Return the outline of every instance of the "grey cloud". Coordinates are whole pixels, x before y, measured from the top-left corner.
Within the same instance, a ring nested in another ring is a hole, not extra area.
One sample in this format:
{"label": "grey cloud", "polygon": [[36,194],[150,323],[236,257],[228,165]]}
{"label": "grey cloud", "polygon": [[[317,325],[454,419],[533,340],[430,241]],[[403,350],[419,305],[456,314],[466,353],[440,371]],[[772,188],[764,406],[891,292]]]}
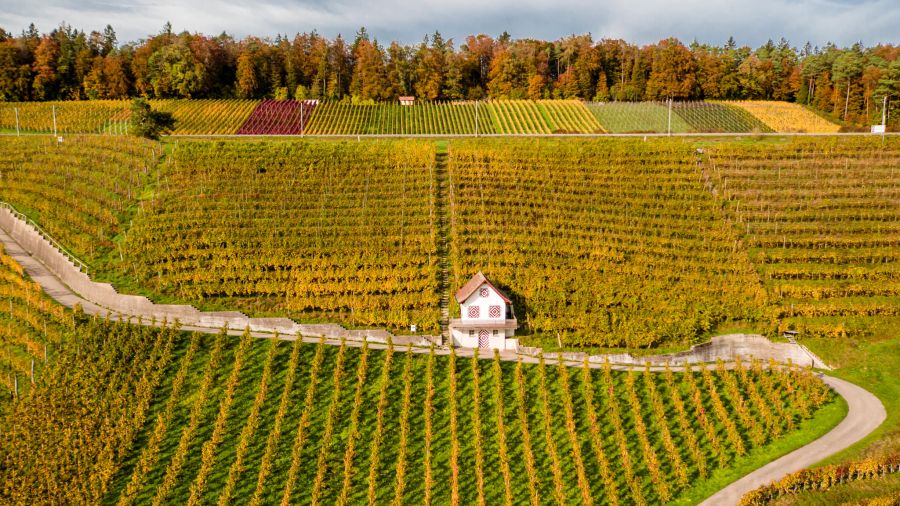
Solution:
{"label": "grey cloud", "polygon": [[340,33],[350,38],[361,25],[382,42],[393,40],[415,44],[426,34],[437,30],[458,43],[468,34],[487,33],[495,36],[507,29],[516,38],[556,39],[574,33],[592,33],[596,39],[604,37],[621,38],[644,45],[672,35],[686,42],[693,40],[720,44],[733,35],[739,43],[755,46],[783,36],[798,46],[808,40],[819,45],[832,41],[844,46],[860,40],[867,44],[897,42],[900,32],[900,2],[893,0],[677,0],[607,0],[602,2],[579,0],[419,0],[260,0],[241,2],[214,0],[183,2],[172,0],[124,0],[117,2],[98,0],[0,0],[0,26],[16,34],[33,21],[41,31],[48,31],[63,21],[88,32],[112,24],[122,41],[135,40],[159,31],[165,21],[171,21],[174,29],[215,34],[226,31],[239,38],[249,35],[270,36],[314,30],[331,37]]}

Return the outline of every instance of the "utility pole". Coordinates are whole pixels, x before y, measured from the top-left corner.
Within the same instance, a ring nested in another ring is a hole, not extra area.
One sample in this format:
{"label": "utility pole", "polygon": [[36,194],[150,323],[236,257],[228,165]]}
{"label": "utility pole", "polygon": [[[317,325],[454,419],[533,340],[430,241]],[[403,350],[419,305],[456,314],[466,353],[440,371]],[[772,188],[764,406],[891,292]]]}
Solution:
{"label": "utility pole", "polygon": [[671,96],[668,100],[668,109],[667,130],[667,136],[671,136],[671,131],[672,109],[672,99]]}
{"label": "utility pole", "polygon": [[480,100],[476,101],[475,116],[475,136],[478,137],[478,118],[479,106]]}
{"label": "utility pole", "polygon": [[847,86],[847,90],[846,94],[845,103],[844,113],[843,118],[845,122],[847,120],[848,110],[850,91],[850,81],[848,80]]}
{"label": "utility pole", "polygon": [[15,112],[16,124],[16,131],[18,137],[20,134],[19,121],[18,108],[14,108]]}
{"label": "utility pole", "polygon": [[57,127],[55,109],[55,105],[52,106],[53,126],[54,132],[54,136],[57,136]]}

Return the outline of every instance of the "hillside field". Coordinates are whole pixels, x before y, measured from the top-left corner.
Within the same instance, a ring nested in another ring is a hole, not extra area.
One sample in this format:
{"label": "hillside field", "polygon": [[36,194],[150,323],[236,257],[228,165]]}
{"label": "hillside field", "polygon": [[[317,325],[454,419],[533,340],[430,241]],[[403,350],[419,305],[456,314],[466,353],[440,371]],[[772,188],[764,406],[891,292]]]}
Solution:
{"label": "hillside field", "polygon": [[[721,365],[696,372],[622,372],[544,364],[533,365],[400,349],[383,350],[242,337],[191,335],[69,315],[40,313],[38,304],[17,298],[17,303],[64,330],[36,379],[36,386],[4,402],[0,498],[7,504],[145,504],[400,503],[453,504],[542,501],[637,504],[701,497],[745,468],[812,439],[836,423],[846,409],[811,372],[795,369],[764,370],[757,361],[728,371]],[[3,278],[1,286],[21,295],[22,287]],[[16,316],[1,307],[0,320]],[[5,355],[0,362],[5,367],[15,367]],[[133,366],[120,367],[126,356]]]}
{"label": "hillside field", "polygon": [[[286,315],[305,322],[330,321],[402,331],[413,323],[426,332],[438,332],[441,254],[449,255],[451,288],[481,269],[512,296],[525,340],[546,345],[559,339],[566,347],[642,347],[691,343],[722,325],[745,322],[772,334],[791,328],[809,335],[866,335],[870,317],[896,317],[900,299],[896,290],[900,148],[894,138],[797,139],[773,142],[709,141],[699,144],[680,140],[452,140],[440,159],[432,141],[330,142],[182,141],[160,145],[115,137],[73,137],[61,145],[42,137],[2,138],[0,169],[9,183],[0,188],[0,198],[33,218],[90,266],[97,276],[161,301],[181,301],[215,309],[236,309],[259,315]],[[77,169],[88,153],[96,153],[90,170]],[[442,230],[437,216],[446,211],[450,227]],[[448,181],[449,193],[438,195],[442,180]],[[442,238],[449,244],[447,253],[438,250]]]}
{"label": "hillside field", "polygon": [[[627,102],[587,103],[575,100],[498,100],[488,101],[422,102],[409,106],[386,102],[354,103],[348,101],[240,100],[150,100],[155,109],[172,113],[176,123],[173,135],[302,135],[327,136],[394,135],[527,135],[632,133],[697,133],[837,132],[839,127],[795,103],[766,101],[743,101],[713,102],[697,101],[675,102],[669,118],[668,104],[656,102]],[[129,102],[108,101],[0,103],[0,128],[15,132],[17,111],[19,127],[23,132],[54,132],[54,113],[57,132],[66,134],[89,133],[124,134],[128,132]]]}
{"label": "hillside field", "polygon": [[[441,258],[446,254],[451,291],[480,269],[511,295],[525,344],[570,350],[678,348],[732,328],[776,336],[789,329],[838,370],[831,373],[870,388],[888,408],[888,420],[876,433],[834,459],[875,459],[896,454],[900,420],[896,382],[900,238],[900,140],[894,137],[603,139],[228,140],[174,139],[157,143],[120,136],[0,137],[0,198],[34,219],[87,264],[93,277],[113,281],[119,290],[211,308],[407,331],[412,322],[429,334],[440,330]],[[274,503],[421,503],[446,504],[541,502],[616,504],[694,503],[751,469],[822,434],[839,421],[846,409],[810,371],[744,362],[729,370],[721,363],[699,371],[621,371],[511,362],[442,350],[345,346],[183,333],[91,319],[56,305],[0,250],[0,405],[1,502],[15,504]],[[885,490],[868,478],[875,496]]]}

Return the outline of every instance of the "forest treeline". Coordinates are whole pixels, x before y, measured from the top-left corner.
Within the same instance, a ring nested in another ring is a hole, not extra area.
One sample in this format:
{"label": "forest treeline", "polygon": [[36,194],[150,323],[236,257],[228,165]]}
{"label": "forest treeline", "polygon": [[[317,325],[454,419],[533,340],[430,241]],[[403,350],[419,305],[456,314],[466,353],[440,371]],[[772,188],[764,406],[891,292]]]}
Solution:
{"label": "forest treeline", "polygon": [[881,119],[883,96],[892,102],[887,111],[900,109],[900,47],[892,44],[812,47],[809,43],[798,50],[783,39],[757,48],[738,46],[732,38],[723,46],[694,43],[687,45],[672,37],[644,47],[615,39],[594,40],[590,35],[575,35],[552,41],[473,35],[458,44],[435,33],[416,45],[381,44],[362,28],[351,41],[340,36],[329,39],[314,32],[266,39],[251,36],[239,41],[224,33],[213,37],[196,33],[173,33],[169,23],[157,34],[137,42],[119,44],[112,26],[88,33],[64,24],[47,34],[40,34],[33,25],[16,36],[0,28],[0,101],[112,99],[140,96],[151,98],[279,98],[349,100],[357,102],[388,100],[411,94],[423,101],[493,98],[569,98],[596,101],[630,101],[676,99],[764,99],[792,101],[808,105],[850,123],[871,123]]}

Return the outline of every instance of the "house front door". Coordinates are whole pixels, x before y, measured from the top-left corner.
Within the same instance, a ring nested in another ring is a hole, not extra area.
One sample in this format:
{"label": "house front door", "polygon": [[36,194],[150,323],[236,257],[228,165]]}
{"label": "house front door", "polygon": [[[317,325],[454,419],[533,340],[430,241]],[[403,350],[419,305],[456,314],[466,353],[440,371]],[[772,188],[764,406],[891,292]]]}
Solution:
{"label": "house front door", "polygon": [[478,335],[479,337],[478,344],[479,348],[486,349],[490,347],[490,334],[488,330],[480,330]]}

